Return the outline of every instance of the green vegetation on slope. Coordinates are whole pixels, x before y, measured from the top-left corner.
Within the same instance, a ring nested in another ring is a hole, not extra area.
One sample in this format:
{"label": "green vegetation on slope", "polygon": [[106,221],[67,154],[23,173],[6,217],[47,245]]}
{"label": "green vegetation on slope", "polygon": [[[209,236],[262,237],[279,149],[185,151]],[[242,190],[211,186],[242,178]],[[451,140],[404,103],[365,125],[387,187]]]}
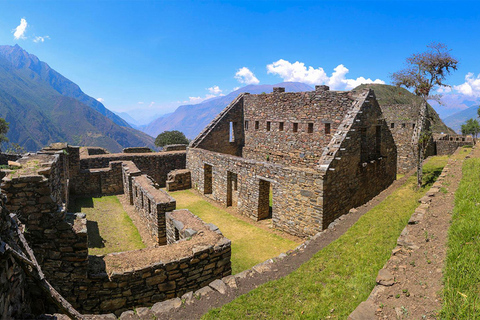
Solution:
{"label": "green vegetation on slope", "polygon": [[81,212],[86,214],[87,220],[89,255],[102,255],[114,252],[120,252],[140,249],[145,247],[138,231],[116,196],[105,196],[97,198],[80,198],[75,200],[74,212]]}
{"label": "green vegetation on slope", "polygon": [[170,192],[170,195],[175,198],[179,209],[188,209],[194,214],[198,216],[205,222],[214,224],[220,229],[224,236],[232,241],[231,250],[232,248],[232,273],[235,274],[250,268],[255,265],[289,250],[295,248],[298,244],[252,225],[233,216],[227,212],[212,205],[190,190]]}
{"label": "green vegetation on slope", "polygon": [[[376,98],[380,105],[393,105],[397,104],[402,105],[410,105],[414,102],[420,105],[422,99],[418,97],[404,88],[394,86],[390,85],[378,84],[363,84],[352,90],[360,90],[366,88],[370,88],[374,90]],[[452,129],[446,126],[440,118],[436,111],[428,104],[428,109],[432,122],[432,131],[435,133],[440,133],[442,132],[452,134],[456,133]]]}
{"label": "green vegetation on slope", "polygon": [[455,195],[455,205],[448,237],[448,247],[444,277],[444,305],[441,313],[442,319],[480,319],[480,313],[480,200],[480,158],[473,158],[465,161],[462,169],[463,173],[462,179]]}
{"label": "green vegetation on slope", "polygon": [[[426,193],[430,184],[419,190],[415,189],[416,177],[412,176],[399,188],[381,203],[364,215],[341,237],[317,253],[297,270],[284,278],[267,283],[235,300],[219,309],[212,310],[203,317],[207,319],[242,319],[246,318],[291,319],[303,318],[310,319],[324,319],[328,317],[344,319],[352,312],[359,303],[367,298],[374,286],[376,275],[389,258],[399,236],[418,204],[418,200]],[[438,175],[447,161],[446,157],[434,157],[424,165],[425,178],[431,177],[434,172]]]}

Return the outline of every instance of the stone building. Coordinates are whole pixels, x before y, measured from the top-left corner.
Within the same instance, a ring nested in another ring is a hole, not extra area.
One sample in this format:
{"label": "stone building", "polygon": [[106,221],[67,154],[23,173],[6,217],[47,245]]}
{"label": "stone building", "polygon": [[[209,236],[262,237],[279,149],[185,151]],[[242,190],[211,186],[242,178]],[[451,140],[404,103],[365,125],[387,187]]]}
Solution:
{"label": "stone building", "polygon": [[325,228],[336,218],[346,213],[352,208],[363,204],[383,190],[395,180],[397,151],[394,140],[374,94],[370,89],[346,92],[330,91],[327,86],[317,86],[314,92],[285,93],[284,88],[275,88],[272,94],[241,94],[210,123],[191,144],[187,152],[187,167],[191,172],[192,186],[207,197],[229,206],[236,206],[239,212],[256,220],[271,218],[275,227],[291,234],[302,236],[312,235]]}

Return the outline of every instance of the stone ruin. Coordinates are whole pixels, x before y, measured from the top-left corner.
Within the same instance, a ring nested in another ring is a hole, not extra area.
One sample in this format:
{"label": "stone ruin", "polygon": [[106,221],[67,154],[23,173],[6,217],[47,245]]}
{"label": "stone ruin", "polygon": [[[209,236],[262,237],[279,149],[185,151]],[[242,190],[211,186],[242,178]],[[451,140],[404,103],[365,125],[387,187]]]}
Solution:
{"label": "stone ruin", "polygon": [[[139,306],[150,306],[159,301],[181,296],[231,274],[230,243],[214,225],[206,224],[187,210],[176,210],[176,201],[158,186],[166,186],[167,173],[174,169],[185,168],[185,151],[116,154],[98,153],[80,156],[80,148],[57,144],[20,159],[21,168],[7,173],[2,182],[2,192],[8,200],[2,202],[1,241],[6,243],[9,226],[6,212],[14,212],[25,231],[25,237],[34,253],[39,266],[49,282],[74,308],[83,313],[116,313]],[[88,256],[87,223],[85,214],[68,212],[70,197],[94,195],[121,194],[125,193],[130,202],[159,244],[155,247],[100,256]],[[6,267],[0,271],[0,279],[19,279],[1,287],[0,310],[13,317],[30,312],[37,314],[55,311],[37,286],[28,282],[28,278],[8,256],[0,255],[0,264]],[[136,261],[132,267],[125,261]]]}
{"label": "stone ruin", "polygon": [[[189,146],[181,145],[165,146],[161,152],[153,152],[147,148],[126,148],[123,153],[111,154],[104,149],[93,147],[81,148],[59,143],[45,148],[40,152],[20,159],[23,168],[8,172],[2,183],[0,212],[0,311],[7,319],[30,313],[39,314],[58,310],[47,301],[40,280],[46,281],[82,313],[119,313],[129,308],[146,306],[196,290],[231,273],[230,257],[231,253],[230,243],[214,225],[206,224],[186,210],[176,210],[176,200],[159,188],[165,187],[170,191],[194,188],[206,197],[228,206],[255,220],[271,218],[275,228],[300,237],[311,236],[326,228],[333,221],[353,208],[365,203],[395,181],[396,173],[410,170],[415,165],[411,145],[417,120],[407,109],[396,106],[379,106],[373,90],[342,92],[332,91],[326,86],[317,86],[314,92],[285,93],[284,88],[275,88],[272,94],[241,94],[215,118]],[[85,214],[67,212],[71,196],[125,194],[158,245],[140,250],[96,256],[88,256],[87,226]],[[472,142],[459,136],[434,135],[430,154],[451,154],[457,147]],[[38,274],[33,277],[15,253],[26,249]],[[142,267],[128,265],[124,261],[137,261]]]}

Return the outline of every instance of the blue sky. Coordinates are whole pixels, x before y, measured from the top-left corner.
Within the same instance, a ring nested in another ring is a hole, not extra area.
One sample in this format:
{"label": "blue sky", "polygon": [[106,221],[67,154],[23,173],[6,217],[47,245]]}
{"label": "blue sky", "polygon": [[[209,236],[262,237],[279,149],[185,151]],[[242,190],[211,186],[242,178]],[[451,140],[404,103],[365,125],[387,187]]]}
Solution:
{"label": "blue sky", "polygon": [[427,44],[435,41],[446,43],[460,62],[459,69],[448,80],[454,87],[445,99],[447,105],[439,109],[444,115],[465,107],[464,100],[478,102],[480,95],[480,56],[480,2],[473,1],[228,1],[0,1],[0,44],[19,45],[77,84],[88,94],[103,101],[106,107],[114,111],[128,111],[134,116],[171,112],[177,105],[195,102],[216,95],[227,94],[235,88],[249,83],[272,84],[287,80],[302,81],[313,85],[325,83],[338,90],[348,89],[363,81],[376,81],[390,82],[389,74],[403,67],[404,59],[413,53],[424,51]]}

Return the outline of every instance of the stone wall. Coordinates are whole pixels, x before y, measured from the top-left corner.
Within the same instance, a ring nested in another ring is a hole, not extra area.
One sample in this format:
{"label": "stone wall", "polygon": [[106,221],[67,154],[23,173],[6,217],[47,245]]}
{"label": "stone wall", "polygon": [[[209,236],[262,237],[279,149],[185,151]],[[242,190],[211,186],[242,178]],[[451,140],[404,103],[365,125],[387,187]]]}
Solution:
{"label": "stone wall", "polygon": [[187,144],[173,144],[171,145],[167,145],[162,147],[162,150],[163,152],[176,151],[186,150],[188,146]]}
{"label": "stone wall", "polygon": [[167,244],[166,231],[165,216],[166,212],[173,211],[176,207],[176,201],[163,190],[155,188],[154,182],[145,175],[141,175],[132,177],[132,190],[133,204],[148,227],[152,235],[158,242],[161,246]]}
{"label": "stone wall", "polygon": [[4,153],[0,152],[0,165],[7,165],[8,163],[8,161],[16,161],[22,157],[22,155],[18,154],[14,154]]}
{"label": "stone wall", "polygon": [[341,123],[335,137],[328,146],[319,165],[319,170],[325,172],[323,187],[323,228],[340,216],[347,213],[350,209],[364,204],[390,185],[396,178],[396,165],[397,153],[393,137],[384,119],[380,108],[376,100],[373,90],[368,90],[360,93],[358,102]]}
{"label": "stone wall", "polygon": [[245,137],[244,122],[244,110],[243,112],[244,97],[248,97],[248,93],[242,93],[234,100],[200,133],[198,137],[191,142],[190,146],[193,147],[238,156],[242,156],[242,148],[244,144]]}
{"label": "stone wall", "polygon": [[150,153],[153,151],[150,148],[146,147],[128,147],[123,149],[123,153]]}
{"label": "stone wall", "polygon": [[[145,174],[149,175],[158,183],[160,187],[166,187],[167,173],[176,169],[185,169],[186,153],[185,151],[173,151],[171,152],[155,152],[140,154],[119,153],[115,154],[89,156],[79,159],[79,168],[76,168],[77,172],[81,170],[91,169],[108,168],[111,161],[131,161]],[[69,157],[70,163],[77,161],[74,154],[69,152],[70,156]],[[75,192],[82,192],[81,189]],[[74,177],[79,176],[74,174]]]}
{"label": "stone wall", "polygon": [[179,170],[174,170],[168,173],[166,185],[167,191],[173,191],[190,189],[191,187],[191,174],[190,170],[186,169],[183,169]]}
{"label": "stone wall", "polygon": [[473,141],[449,140],[435,140],[436,154],[439,155],[450,155],[454,153],[456,149],[462,146],[469,145],[473,145]]}
{"label": "stone wall", "polygon": [[[183,224],[185,230],[180,230],[181,234],[187,229],[195,231],[191,236],[166,246],[112,254],[100,257],[105,266],[90,274],[87,284],[87,292],[78,298],[82,305],[82,310],[86,312],[114,312],[118,314],[127,309],[139,306],[150,306],[156,302],[175,297],[179,297],[187,292],[196,290],[207,285],[214,280],[231,274],[231,242],[220,234],[213,231],[206,225],[187,210],[178,210],[171,212],[175,219]],[[114,267],[122,264],[122,268]]]}
{"label": "stone wall", "polygon": [[6,205],[9,210],[17,213],[19,219],[26,227],[25,237],[30,244],[41,267],[46,277],[50,282],[63,296],[70,298],[79,294],[80,287],[79,282],[85,279],[87,274],[88,261],[86,220],[83,214],[67,214],[64,206],[59,206],[52,195],[51,184],[48,178],[52,175],[46,174],[45,176],[38,173],[44,171],[42,167],[38,168],[36,163],[50,163],[52,166],[54,162],[45,162],[47,155],[39,155],[20,160],[23,167],[16,172],[10,174],[3,178],[1,187],[8,199]]}
{"label": "stone wall", "polygon": [[87,169],[79,170],[79,174],[70,182],[70,191],[76,195],[99,195],[101,194],[106,195],[119,194],[123,193],[122,170],[122,161],[113,161],[109,163],[107,168],[91,169]]}
{"label": "stone wall", "polygon": [[[31,303],[30,290],[31,288],[27,282],[27,276],[21,267],[11,255],[3,252],[4,248],[0,246],[1,247],[0,254],[0,317],[3,319],[21,319],[23,315],[31,311],[30,305]],[[20,243],[10,220],[9,213],[4,204],[4,194],[0,195],[0,241],[4,242],[16,249],[20,247]]]}
{"label": "stone wall", "polygon": [[[269,217],[269,213],[259,210],[259,204],[268,200],[268,190],[265,195],[265,184],[272,188],[272,221],[274,226],[284,231],[301,237],[314,234],[322,229],[322,203],[318,202],[323,182],[323,174],[314,170],[291,167],[286,167],[272,163],[256,161],[195,148],[189,148],[187,155],[187,167],[191,170],[192,180],[192,186],[207,197],[226,205],[236,206],[239,212],[253,219],[258,220]],[[210,181],[211,193],[205,194],[205,165],[212,167],[212,173]]]}
{"label": "stone wall", "polygon": [[351,109],[354,99],[351,92],[344,92],[330,91],[322,86],[311,92],[260,94],[244,96],[245,144],[243,148],[243,157],[260,161],[269,161],[280,164],[299,167],[315,167],[323,152],[323,148],[328,145],[339,126],[347,111]]}

